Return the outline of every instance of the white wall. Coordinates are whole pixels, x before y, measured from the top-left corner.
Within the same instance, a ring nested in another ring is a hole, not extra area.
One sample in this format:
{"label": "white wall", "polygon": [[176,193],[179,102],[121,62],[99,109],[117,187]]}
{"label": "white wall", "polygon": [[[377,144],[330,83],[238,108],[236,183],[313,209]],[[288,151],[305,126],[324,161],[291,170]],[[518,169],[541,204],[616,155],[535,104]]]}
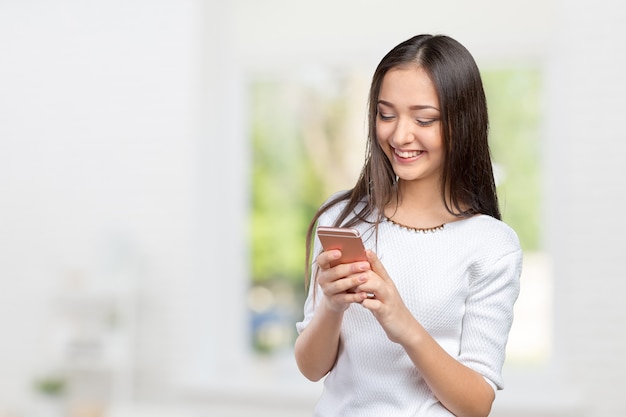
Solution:
{"label": "white wall", "polygon": [[[242,380],[253,403],[266,404],[273,398],[295,404],[269,388],[268,380],[283,381],[286,390],[317,392],[318,386],[302,383],[289,358],[267,369],[253,368],[245,352],[243,300],[247,276],[244,215],[249,156],[246,145],[244,81],[249,71],[291,71],[325,65],[372,68],[391,46],[418,32],[443,32],[458,38],[473,52],[481,66],[495,65],[503,60],[545,64],[547,80],[546,127],[546,243],[553,257],[555,272],[555,355],[544,385],[532,374],[525,380],[512,380],[497,411],[501,417],[522,410],[524,415],[575,415],[617,417],[626,413],[621,397],[626,339],[621,333],[626,317],[622,296],[626,274],[624,227],[619,218],[620,203],[625,201],[624,134],[618,122],[626,110],[624,84],[623,17],[609,0],[595,1],[593,9],[578,1],[499,2],[494,0],[430,2],[387,1],[340,2],[325,0],[307,4],[284,0],[192,1],[22,2],[0,1],[0,283],[0,412],[16,410],[29,401],[31,378],[45,366],[47,328],[52,297],[81,270],[88,285],[110,280],[110,257],[131,242],[122,259],[133,265],[132,279],[139,285],[137,342],[139,398],[153,401],[189,397],[188,403],[242,402],[234,393]],[[311,397],[303,396],[301,409],[307,409]]]}
{"label": "white wall", "polygon": [[2,1],[0,7],[0,278],[3,289],[0,294],[0,415],[6,404],[19,403],[32,394],[32,379],[49,370],[54,342],[48,336],[55,295],[67,292],[72,286],[86,289],[109,284],[113,273],[132,264],[133,272],[129,279],[142,288],[136,306],[141,312],[140,338],[132,345],[141,353],[137,365],[150,373],[150,380],[167,381],[179,338],[177,334],[192,262],[192,211],[195,194],[195,162],[197,134],[194,130],[199,47],[195,3],[187,1],[108,1],[97,4],[74,1],[36,2]]}
{"label": "white wall", "polygon": [[583,2],[561,2],[551,51],[548,84],[551,100],[548,107],[550,140],[548,159],[552,175],[549,191],[549,246],[554,255],[556,279],[555,340],[558,364],[563,376],[578,392],[590,416],[620,416],[626,414],[623,376],[626,369],[626,337],[624,333],[626,322],[626,304],[622,301],[626,288],[626,226],[621,219],[621,208],[626,199],[626,167],[621,156],[626,152],[626,134],[622,126],[626,107],[626,50],[623,46],[626,30],[621,23],[626,15],[615,2],[603,0],[589,5]]}

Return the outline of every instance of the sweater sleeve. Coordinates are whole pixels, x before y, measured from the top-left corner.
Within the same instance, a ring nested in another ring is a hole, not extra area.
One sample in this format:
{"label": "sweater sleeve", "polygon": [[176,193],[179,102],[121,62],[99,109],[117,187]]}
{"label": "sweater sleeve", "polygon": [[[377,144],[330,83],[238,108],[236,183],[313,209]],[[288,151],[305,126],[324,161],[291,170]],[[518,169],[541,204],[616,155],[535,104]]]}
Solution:
{"label": "sweater sleeve", "polygon": [[[304,315],[301,321],[296,323],[296,330],[299,335],[308,325],[312,319],[317,305],[318,305],[323,295],[321,288],[317,283],[315,277],[317,266],[313,265],[311,269],[312,271],[310,279],[308,291],[303,310],[304,310]],[[316,248],[314,253],[318,253]]]}
{"label": "sweater sleeve", "polygon": [[[296,323],[296,330],[299,335],[307,326],[312,319],[317,305],[318,305],[323,295],[321,288],[317,283],[316,277],[317,271],[316,257],[321,253],[322,249],[321,243],[315,229],[314,233],[313,248],[311,263],[311,274],[309,278],[309,283],[307,295],[304,305],[304,316],[302,320]],[[323,225],[331,225],[328,213],[324,213],[318,221],[318,224]]]}
{"label": "sweater sleeve", "polygon": [[466,310],[462,326],[462,330],[459,361],[482,375],[494,389],[503,389],[502,370],[509,331],[512,325],[514,304],[519,294],[522,263],[522,253],[517,242],[517,249],[503,255],[498,259],[484,259],[471,273],[469,294],[466,303]]}

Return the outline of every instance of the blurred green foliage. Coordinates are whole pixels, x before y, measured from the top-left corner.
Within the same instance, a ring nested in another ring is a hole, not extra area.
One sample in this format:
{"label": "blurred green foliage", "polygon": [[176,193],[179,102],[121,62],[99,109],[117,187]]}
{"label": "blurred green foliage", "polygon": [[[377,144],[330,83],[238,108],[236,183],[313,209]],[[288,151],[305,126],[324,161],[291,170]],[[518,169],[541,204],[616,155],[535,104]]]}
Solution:
{"label": "blurred green foliage", "polygon": [[542,167],[539,128],[541,112],[541,79],[539,70],[535,68],[516,67],[508,69],[482,73],[487,99],[490,118],[490,143],[498,177],[500,177],[498,188],[499,201],[504,221],[515,229],[520,239],[523,250],[537,251],[541,246],[541,189]]}
{"label": "blurred green foliage", "polygon": [[252,208],[251,213],[252,281],[257,282],[279,279],[286,279],[302,282],[305,250],[304,246],[306,230],[310,221],[323,198],[321,180],[315,174],[311,165],[311,158],[305,151],[299,121],[298,95],[294,96],[294,87],[285,83],[267,81],[254,83],[251,89],[253,163],[252,174]]}

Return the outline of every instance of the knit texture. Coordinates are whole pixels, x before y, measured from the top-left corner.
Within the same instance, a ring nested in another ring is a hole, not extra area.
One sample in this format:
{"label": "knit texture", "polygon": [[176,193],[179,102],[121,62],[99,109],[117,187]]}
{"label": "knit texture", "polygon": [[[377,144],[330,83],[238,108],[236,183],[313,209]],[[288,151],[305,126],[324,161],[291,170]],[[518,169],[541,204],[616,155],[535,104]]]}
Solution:
{"label": "knit texture", "polygon": [[[419,322],[446,351],[460,362],[481,374],[494,389],[503,389],[501,373],[505,355],[505,348],[513,318],[513,307],[519,293],[522,256],[517,234],[504,223],[484,214],[450,223],[435,232],[420,233],[385,221],[380,224],[377,242],[370,224],[357,225],[364,238],[365,246],[376,252],[396,286],[408,308]],[[324,380],[324,389],[315,409],[315,416],[453,416],[437,400],[402,347],[390,341],[372,314],[359,304],[353,304],[345,311],[340,338],[340,347],[336,364]],[[304,309],[304,319],[295,325],[300,334],[311,320],[323,296],[319,285],[313,298],[313,278]],[[342,207],[341,203],[327,212],[318,220],[318,225],[331,226]],[[321,251],[321,244],[317,239],[314,245],[315,255]]]}

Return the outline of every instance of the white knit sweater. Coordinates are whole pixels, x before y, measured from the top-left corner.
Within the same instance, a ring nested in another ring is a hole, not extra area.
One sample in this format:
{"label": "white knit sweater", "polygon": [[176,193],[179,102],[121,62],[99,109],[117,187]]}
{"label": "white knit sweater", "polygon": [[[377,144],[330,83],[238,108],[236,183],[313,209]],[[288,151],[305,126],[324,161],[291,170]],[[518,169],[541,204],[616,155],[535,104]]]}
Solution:
{"label": "white knit sweater", "polygon": [[[506,344],[513,317],[513,306],[519,292],[522,255],[517,235],[504,223],[486,215],[480,215],[446,224],[443,229],[425,233],[416,232],[386,221],[380,224],[377,245],[370,224],[357,226],[364,237],[365,246],[376,252],[399,291],[406,305],[421,324],[446,351],[460,362],[481,374],[496,389],[502,389],[501,369],[504,361]],[[439,403],[402,347],[390,341],[372,314],[358,304],[353,304],[344,313],[337,362],[325,379],[323,392],[315,410],[315,416],[395,416],[452,416],[450,412]],[[295,326],[300,334],[316,313],[311,290],[304,305],[304,319]],[[327,211],[318,221],[318,225],[332,225],[344,203]],[[319,305],[323,295],[318,286],[315,305]],[[317,239],[314,248],[316,255],[322,248]]]}

